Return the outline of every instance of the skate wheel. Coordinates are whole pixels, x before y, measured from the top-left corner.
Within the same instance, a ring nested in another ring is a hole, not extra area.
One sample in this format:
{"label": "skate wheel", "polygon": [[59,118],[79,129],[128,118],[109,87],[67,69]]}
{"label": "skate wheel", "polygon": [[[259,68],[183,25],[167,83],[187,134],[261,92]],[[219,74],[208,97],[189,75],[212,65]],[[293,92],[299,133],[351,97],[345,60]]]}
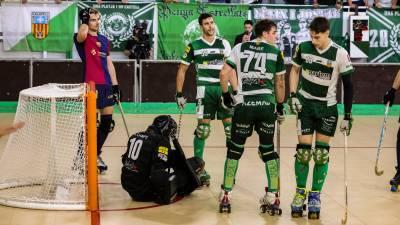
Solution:
{"label": "skate wheel", "polygon": [[273,210],[268,210],[268,214],[271,216],[274,216],[275,215],[275,211]]}
{"label": "skate wheel", "polygon": [[278,213],[276,214],[281,215],[282,215],[282,209],[278,209]]}
{"label": "skate wheel", "polygon": [[393,192],[397,192],[398,190],[398,186],[396,185],[392,185],[390,190]]}
{"label": "skate wheel", "polygon": [[261,205],[260,208],[260,212],[262,213],[266,213],[266,207],[263,205]]}
{"label": "skate wheel", "polygon": [[319,214],[320,213],[314,212],[308,214],[308,219],[319,219]]}
{"label": "skate wheel", "polygon": [[227,212],[230,213],[231,213],[231,206],[229,204],[227,207]]}
{"label": "skate wheel", "polygon": [[303,216],[303,212],[292,212],[291,215],[293,218],[298,218]]}

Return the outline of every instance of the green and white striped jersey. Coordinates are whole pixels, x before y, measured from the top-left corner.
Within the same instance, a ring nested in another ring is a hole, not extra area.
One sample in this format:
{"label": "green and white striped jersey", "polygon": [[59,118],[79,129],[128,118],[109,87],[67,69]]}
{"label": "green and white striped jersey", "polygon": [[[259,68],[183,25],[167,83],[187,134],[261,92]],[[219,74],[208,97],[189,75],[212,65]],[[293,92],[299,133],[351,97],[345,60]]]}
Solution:
{"label": "green and white striped jersey", "polygon": [[219,73],[222,68],[224,63],[224,59],[230,55],[231,49],[230,45],[228,41],[224,39],[216,36],[214,40],[211,44],[201,37],[193,42],[186,46],[185,51],[181,63],[188,65],[193,62],[195,63],[196,71],[197,73],[196,78],[196,82],[198,86],[215,84],[213,85],[219,85]]}
{"label": "green and white striped jersey", "polygon": [[332,41],[326,49],[321,51],[321,50],[315,48],[311,41],[306,41],[297,46],[292,62],[295,65],[302,67],[302,72],[298,86],[298,93],[307,99],[322,101],[327,103],[327,106],[331,106],[337,103],[336,97],[337,85],[339,75],[343,76],[352,74],[354,70],[350,60],[350,58],[346,50]]}
{"label": "green and white striped jersey", "polygon": [[238,91],[239,95],[244,97],[246,103],[246,96],[266,96],[269,102],[275,102],[274,83],[275,79],[275,75],[283,75],[286,73],[284,64],[284,60],[282,52],[277,47],[258,39],[256,39],[251,41],[238,44],[233,49],[231,54],[227,60],[227,64],[236,69],[238,80]]}

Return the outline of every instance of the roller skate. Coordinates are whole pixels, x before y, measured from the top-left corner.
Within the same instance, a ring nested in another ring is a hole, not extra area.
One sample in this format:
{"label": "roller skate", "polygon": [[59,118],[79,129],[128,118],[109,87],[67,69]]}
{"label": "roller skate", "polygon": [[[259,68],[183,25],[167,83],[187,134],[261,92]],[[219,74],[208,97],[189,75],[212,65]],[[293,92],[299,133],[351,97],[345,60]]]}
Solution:
{"label": "roller skate", "polygon": [[231,204],[230,206],[231,193],[232,191],[225,190],[221,184],[221,191],[219,197],[219,212],[222,213],[224,212],[231,213]]}
{"label": "roller skate", "polygon": [[108,168],[108,167],[102,159],[100,155],[98,156],[97,157],[97,170],[98,174],[104,174],[104,173]]}
{"label": "roller skate", "polygon": [[307,210],[306,209],[305,201],[307,196],[307,190],[304,188],[296,188],[296,193],[293,200],[291,204],[291,214],[293,218],[303,217],[303,211]]}
{"label": "roller skate", "polygon": [[318,191],[310,191],[309,195],[308,196],[308,218],[311,219],[319,219],[320,215],[321,202],[320,199],[320,192]]}
{"label": "roller skate", "polygon": [[395,176],[390,180],[391,190],[392,192],[396,192],[399,191],[398,188],[400,184],[400,170],[397,166],[396,169],[397,170]]}
{"label": "roller skate", "polygon": [[266,213],[267,212],[270,216],[274,216],[275,214],[280,215],[282,214],[282,210],[280,207],[280,201],[279,197],[278,192],[268,192],[268,187],[265,187],[265,193],[264,197],[261,198],[259,202],[260,202],[260,210],[262,213]]}
{"label": "roller skate", "polygon": [[203,169],[200,173],[199,177],[201,184],[201,186],[205,186],[209,187],[210,185],[210,178],[211,178],[209,174],[207,173],[205,169]]}

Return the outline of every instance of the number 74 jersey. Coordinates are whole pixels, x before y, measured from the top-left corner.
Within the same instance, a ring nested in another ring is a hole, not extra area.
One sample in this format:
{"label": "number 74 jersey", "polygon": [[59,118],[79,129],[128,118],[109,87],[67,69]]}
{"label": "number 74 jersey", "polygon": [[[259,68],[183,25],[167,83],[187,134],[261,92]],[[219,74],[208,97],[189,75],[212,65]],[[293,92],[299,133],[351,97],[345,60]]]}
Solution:
{"label": "number 74 jersey", "polygon": [[274,85],[274,79],[276,75],[283,75],[286,73],[284,63],[283,53],[275,46],[266,42],[256,39],[251,41],[242,43],[235,46],[226,62],[229,65],[236,70],[238,79],[238,93],[244,97],[244,101],[246,101],[246,96],[258,95],[257,96],[263,95],[267,96],[269,102],[275,102]]}

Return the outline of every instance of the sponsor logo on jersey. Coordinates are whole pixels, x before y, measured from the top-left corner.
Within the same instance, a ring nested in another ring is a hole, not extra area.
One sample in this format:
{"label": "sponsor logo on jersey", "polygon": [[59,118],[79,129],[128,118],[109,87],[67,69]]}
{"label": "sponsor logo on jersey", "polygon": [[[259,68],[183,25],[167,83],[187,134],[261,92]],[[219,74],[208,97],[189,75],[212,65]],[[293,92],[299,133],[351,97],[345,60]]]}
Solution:
{"label": "sponsor logo on jersey", "polygon": [[270,102],[260,100],[258,101],[248,101],[243,104],[246,106],[269,106],[270,104]]}
{"label": "sponsor logo on jersey", "polygon": [[48,36],[49,30],[49,26],[50,12],[32,12],[31,15],[31,27],[33,36],[37,39],[42,40],[40,39],[44,39]]}
{"label": "sponsor logo on jersey", "polygon": [[168,148],[163,146],[159,146],[158,151],[158,152],[163,154],[168,155]]}
{"label": "sponsor logo on jersey", "polygon": [[239,128],[250,128],[250,125],[248,124],[244,124],[236,123],[236,127]]}
{"label": "sponsor logo on jersey", "polygon": [[331,80],[332,74],[330,73],[325,73],[321,71],[316,71],[305,69],[306,73],[310,74],[309,75],[309,76],[313,76],[323,80]]}
{"label": "sponsor logo on jersey", "polygon": [[168,156],[164,154],[160,153],[158,153],[158,155],[159,159],[160,159],[166,162],[168,160]]}

